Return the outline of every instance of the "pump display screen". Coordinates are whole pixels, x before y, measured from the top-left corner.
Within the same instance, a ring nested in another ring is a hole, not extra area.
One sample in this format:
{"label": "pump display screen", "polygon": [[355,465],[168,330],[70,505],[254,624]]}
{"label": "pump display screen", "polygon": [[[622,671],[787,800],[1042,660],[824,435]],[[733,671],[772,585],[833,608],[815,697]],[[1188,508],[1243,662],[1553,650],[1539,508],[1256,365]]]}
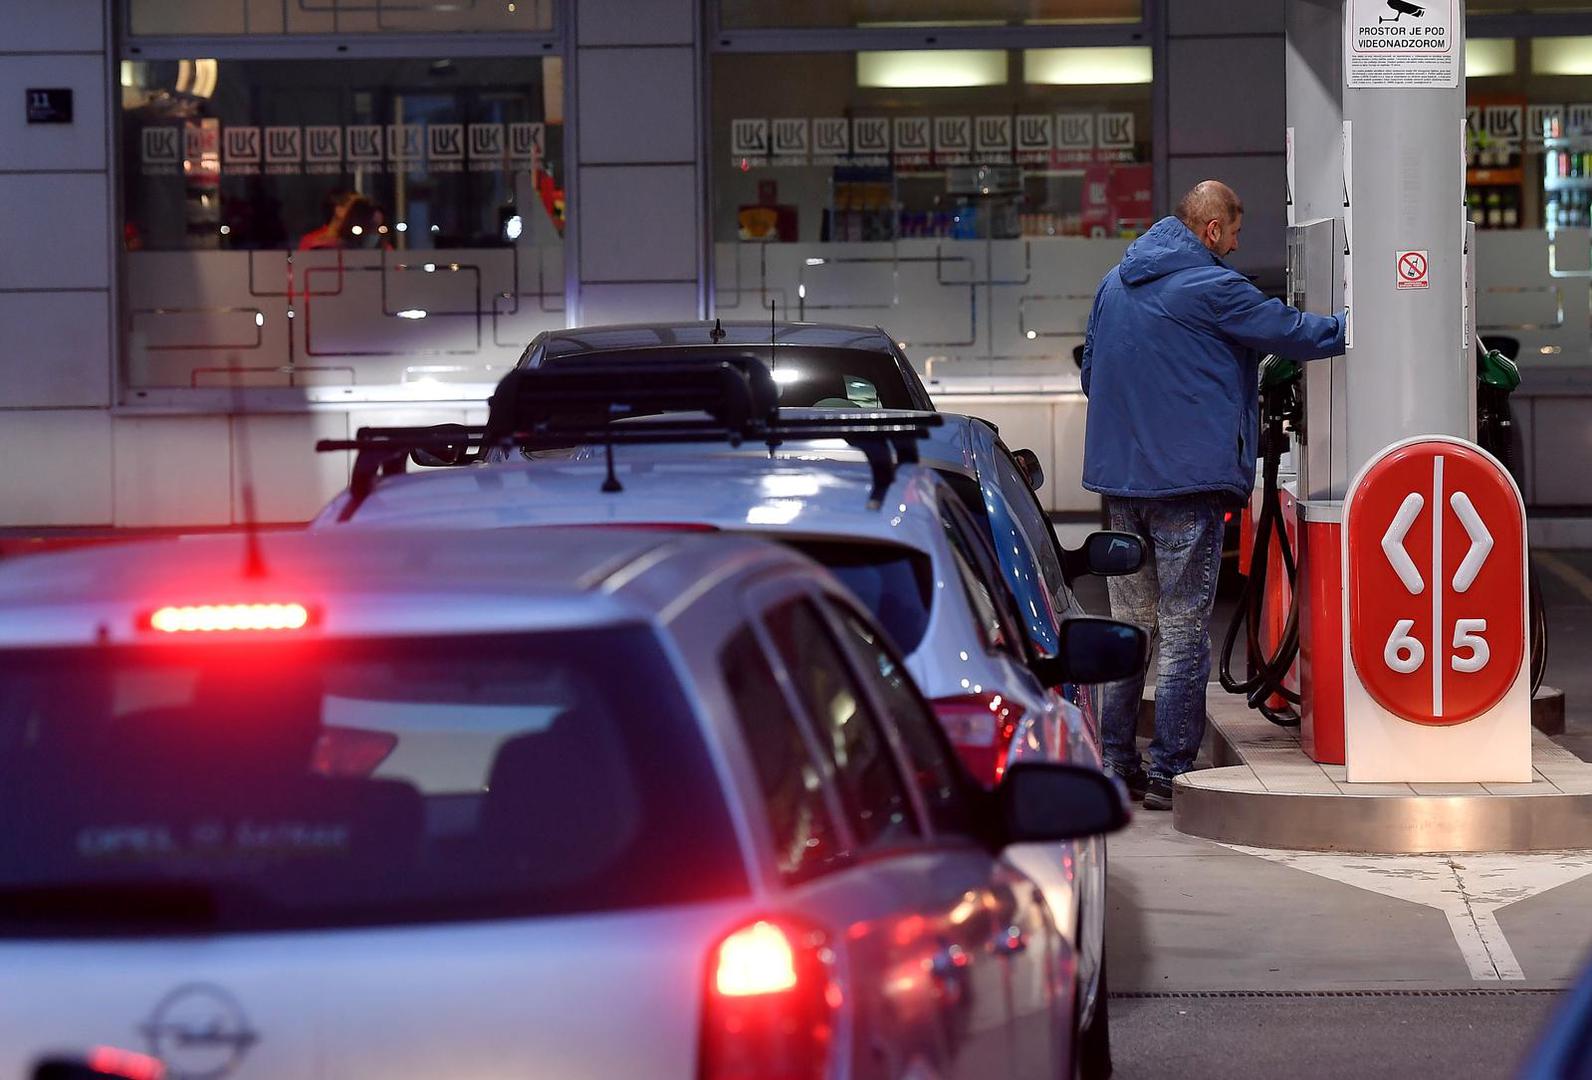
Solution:
{"label": "pump display screen", "polygon": [[727,817],[693,718],[649,630],[629,627],[530,635],[428,640],[191,642],[132,648],[55,649],[0,654],[0,909],[0,935],[249,929],[384,923],[623,908],[716,897],[745,887]]}

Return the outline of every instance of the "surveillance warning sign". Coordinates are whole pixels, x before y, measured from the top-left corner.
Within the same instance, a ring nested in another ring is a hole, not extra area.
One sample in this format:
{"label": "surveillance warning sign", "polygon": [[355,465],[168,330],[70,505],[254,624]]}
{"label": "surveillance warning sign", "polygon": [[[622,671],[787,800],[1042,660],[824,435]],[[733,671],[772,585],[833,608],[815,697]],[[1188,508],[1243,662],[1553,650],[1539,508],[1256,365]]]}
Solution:
{"label": "surveillance warning sign", "polygon": [[1389,89],[1450,88],[1458,85],[1459,58],[1454,27],[1456,0],[1348,0],[1345,24],[1345,80],[1349,88],[1385,88]]}

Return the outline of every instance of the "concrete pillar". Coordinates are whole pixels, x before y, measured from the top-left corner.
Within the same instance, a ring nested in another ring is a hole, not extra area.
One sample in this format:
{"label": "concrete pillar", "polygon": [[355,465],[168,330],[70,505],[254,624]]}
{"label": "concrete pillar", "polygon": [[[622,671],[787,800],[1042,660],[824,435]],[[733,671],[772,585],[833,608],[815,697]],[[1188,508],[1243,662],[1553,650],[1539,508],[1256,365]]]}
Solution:
{"label": "concrete pillar", "polygon": [[[1452,47],[1457,67],[1456,86],[1441,88],[1344,88],[1343,117],[1351,126],[1351,257],[1353,346],[1347,357],[1347,466],[1349,478],[1386,445],[1410,435],[1440,433],[1469,439],[1474,433],[1474,416],[1467,415],[1468,385],[1474,378],[1474,364],[1462,351],[1464,307],[1464,136],[1465,97],[1463,0],[1452,0]],[[1399,289],[1397,255],[1401,251],[1427,251],[1430,287]],[[1426,17],[1436,19],[1447,5],[1440,2],[1426,5]],[[1355,0],[1344,0],[1346,14]]]}
{"label": "concrete pillar", "polygon": [[1281,291],[1284,260],[1284,104],[1278,90],[1282,82],[1284,62],[1283,9],[1275,0],[1225,0],[1220,5],[1204,0],[1166,0],[1167,161],[1167,209],[1193,184],[1208,177],[1229,183],[1245,202],[1246,212],[1239,250],[1229,259],[1237,269],[1254,277],[1263,289]]}
{"label": "concrete pillar", "polygon": [[[114,383],[110,296],[116,232],[110,176],[108,61],[105,0],[53,0],[48,4],[0,3],[0,232],[6,252],[0,271],[0,458],[10,466],[0,501],[0,526],[100,524],[112,520],[111,400]],[[26,91],[37,88],[70,90],[73,116],[69,123],[27,123]]]}
{"label": "concrete pillar", "polygon": [[571,6],[574,100],[568,109],[574,123],[576,182],[571,207],[574,228],[572,322],[590,324],[700,318],[702,314],[705,270],[705,178],[701,161],[703,94],[700,6],[690,0],[584,0]]}

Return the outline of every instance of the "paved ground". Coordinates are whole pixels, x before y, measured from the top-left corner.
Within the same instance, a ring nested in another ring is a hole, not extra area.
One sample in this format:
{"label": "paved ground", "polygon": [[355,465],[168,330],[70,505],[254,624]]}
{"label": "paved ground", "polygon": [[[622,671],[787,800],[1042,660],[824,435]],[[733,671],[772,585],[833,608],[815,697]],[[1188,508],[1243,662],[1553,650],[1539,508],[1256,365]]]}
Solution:
{"label": "paved ground", "polygon": [[[1112,839],[1108,943],[1117,1076],[1125,1080],[1167,1077],[1393,1077],[1402,1080],[1509,1076],[1592,946],[1592,876],[1587,851],[1495,862],[1438,856],[1381,861],[1352,856],[1310,856],[1240,850],[1176,834],[1167,814],[1141,813],[1129,830]],[[1556,741],[1591,761],[1592,757],[1592,552],[1555,552],[1537,561],[1549,618],[1549,683],[1566,691],[1567,731]],[[1490,968],[1465,951],[1465,919],[1451,916],[1424,882],[1445,877],[1519,883],[1522,898],[1497,909],[1493,952],[1513,959]],[[1104,583],[1090,582],[1079,591],[1090,610],[1106,611]],[[1226,600],[1216,618],[1218,637],[1232,608]]]}
{"label": "paved ground", "polygon": [[1117,1080],[1229,1080],[1233,1078],[1288,1078],[1292,1080],[1411,1080],[1428,1077],[1456,1080],[1509,1077],[1514,1073],[1534,1031],[1554,1007],[1554,995],[1525,994],[1508,996],[1196,999],[1190,998],[1114,999],[1112,1019]]}

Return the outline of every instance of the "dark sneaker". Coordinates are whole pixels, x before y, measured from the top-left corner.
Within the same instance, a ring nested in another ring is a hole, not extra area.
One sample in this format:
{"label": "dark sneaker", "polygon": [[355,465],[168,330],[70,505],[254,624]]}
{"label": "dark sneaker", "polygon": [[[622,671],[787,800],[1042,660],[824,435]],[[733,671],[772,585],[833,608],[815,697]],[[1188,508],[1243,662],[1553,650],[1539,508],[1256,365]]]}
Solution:
{"label": "dark sneaker", "polygon": [[1144,809],[1154,811],[1168,811],[1172,809],[1173,801],[1173,788],[1171,779],[1159,777],[1150,777],[1145,792],[1143,803]]}
{"label": "dark sneaker", "polygon": [[1140,767],[1130,773],[1124,774],[1108,766],[1108,771],[1123,781],[1132,799],[1137,800],[1143,798],[1150,783],[1150,776]]}

